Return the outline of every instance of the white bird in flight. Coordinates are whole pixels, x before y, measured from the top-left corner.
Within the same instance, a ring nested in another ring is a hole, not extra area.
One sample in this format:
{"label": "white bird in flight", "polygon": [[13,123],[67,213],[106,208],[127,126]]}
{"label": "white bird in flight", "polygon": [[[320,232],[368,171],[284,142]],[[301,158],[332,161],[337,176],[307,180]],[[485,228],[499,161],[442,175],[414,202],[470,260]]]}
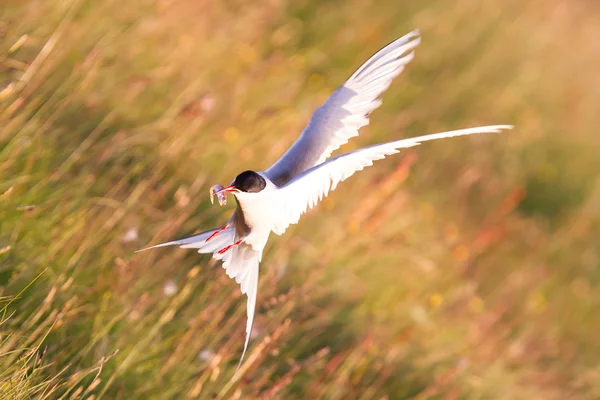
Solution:
{"label": "white bird in flight", "polygon": [[281,236],[291,224],[296,224],[302,215],[325,197],[342,182],[358,171],[389,155],[398,153],[399,149],[412,147],[426,141],[465,135],[499,132],[513,127],[509,125],[495,125],[444,132],[373,145],[336,156],[327,161],[332,152],[359,134],[359,129],[369,123],[369,114],[382,104],[381,95],[414,57],[414,50],[420,42],[420,31],[416,30],[387,45],[368,60],[316,110],[307,126],[295,142],[280,159],[265,171],[257,172],[249,170],[241,173],[226,188],[216,184],[210,189],[211,203],[215,194],[221,206],[226,203],[226,193],[234,194],[237,207],[232,217],[224,226],[186,238],[156,245],[142,250],[165,246],[178,245],[182,248],[194,248],[200,253],[212,253],[213,257],[221,261],[226,273],[240,285],[242,293],[247,294],[247,316],[246,335],[243,352],[236,370],[240,367],[249,343],[256,305],[260,262],[264,248],[271,232]]}

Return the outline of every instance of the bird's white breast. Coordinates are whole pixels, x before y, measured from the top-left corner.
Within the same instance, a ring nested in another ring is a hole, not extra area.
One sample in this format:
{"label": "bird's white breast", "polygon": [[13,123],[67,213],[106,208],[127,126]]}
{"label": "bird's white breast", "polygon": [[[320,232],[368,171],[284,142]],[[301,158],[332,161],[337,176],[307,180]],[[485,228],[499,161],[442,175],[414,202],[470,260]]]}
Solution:
{"label": "bird's white breast", "polygon": [[236,196],[243,214],[245,222],[250,227],[250,232],[244,241],[253,247],[257,251],[263,249],[267,241],[272,228],[276,224],[276,220],[279,213],[277,211],[281,206],[277,200],[277,190],[274,188],[270,188],[258,193],[243,193]]}

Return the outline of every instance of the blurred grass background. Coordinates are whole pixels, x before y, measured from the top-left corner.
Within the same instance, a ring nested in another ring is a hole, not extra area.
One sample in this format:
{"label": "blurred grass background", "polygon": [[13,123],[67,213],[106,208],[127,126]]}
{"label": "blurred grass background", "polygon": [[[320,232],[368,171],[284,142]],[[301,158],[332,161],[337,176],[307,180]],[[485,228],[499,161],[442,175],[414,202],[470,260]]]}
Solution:
{"label": "blurred grass background", "polygon": [[[600,112],[600,10],[596,2],[553,0],[482,2],[477,0],[375,1],[314,1],[68,0],[57,2],[4,0],[0,28],[0,398],[125,399],[431,399],[600,399],[600,290]],[[342,150],[404,137],[479,125],[512,123],[517,129],[507,134],[430,143],[381,162],[348,181],[283,237],[272,237],[263,259],[254,336],[238,382],[229,382],[242,351],[246,301],[216,263],[191,251],[168,248],[134,255],[136,249],[217,226],[227,220],[231,210],[209,205],[208,187],[229,181],[242,169],[263,170],[298,136],[315,108],[364,61],[383,45],[417,27],[424,34],[415,59],[385,94],[383,106],[372,115],[372,124]]]}

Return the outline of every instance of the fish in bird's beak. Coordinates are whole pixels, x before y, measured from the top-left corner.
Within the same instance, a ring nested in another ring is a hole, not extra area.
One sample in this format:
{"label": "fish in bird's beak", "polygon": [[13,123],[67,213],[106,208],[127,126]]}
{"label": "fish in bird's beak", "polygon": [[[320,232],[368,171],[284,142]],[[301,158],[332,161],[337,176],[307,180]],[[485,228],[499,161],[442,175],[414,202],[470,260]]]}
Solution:
{"label": "fish in bird's beak", "polygon": [[227,201],[226,193],[235,193],[239,190],[232,185],[225,187],[219,185],[215,185],[210,188],[210,196],[211,204],[214,204],[214,196],[217,196],[218,201],[221,206],[226,205]]}

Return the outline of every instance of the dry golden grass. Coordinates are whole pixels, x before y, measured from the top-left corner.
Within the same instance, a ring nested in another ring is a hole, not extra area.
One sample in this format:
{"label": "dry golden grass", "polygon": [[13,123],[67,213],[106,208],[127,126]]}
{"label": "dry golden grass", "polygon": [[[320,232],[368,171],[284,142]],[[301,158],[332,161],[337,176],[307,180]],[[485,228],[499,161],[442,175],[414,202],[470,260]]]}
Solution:
{"label": "dry golden grass", "polygon": [[[600,201],[600,112],[600,13],[594,1],[481,2],[477,0],[398,2],[173,1],[169,0],[22,2],[9,0],[0,19],[0,388],[0,398],[123,399],[215,398],[220,399],[423,399],[436,398],[555,399],[600,397],[599,345]],[[417,26],[424,36],[415,60],[386,93],[383,106],[372,115],[372,125],[344,149],[391,139],[483,124],[512,123],[518,128],[505,135],[430,143],[382,162],[341,185],[322,205],[282,237],[273,238],[263,258],[255,332],[239,381],[230,381],[242,349],[246,301],[216,263],[191,251],[170,248],[134,255],[139,247],[217,226],[226,220],[230,211],[209,205],[207,188],[228,181],[242,168],[265,169],[296,138],[315,108],[376,49]]]}

